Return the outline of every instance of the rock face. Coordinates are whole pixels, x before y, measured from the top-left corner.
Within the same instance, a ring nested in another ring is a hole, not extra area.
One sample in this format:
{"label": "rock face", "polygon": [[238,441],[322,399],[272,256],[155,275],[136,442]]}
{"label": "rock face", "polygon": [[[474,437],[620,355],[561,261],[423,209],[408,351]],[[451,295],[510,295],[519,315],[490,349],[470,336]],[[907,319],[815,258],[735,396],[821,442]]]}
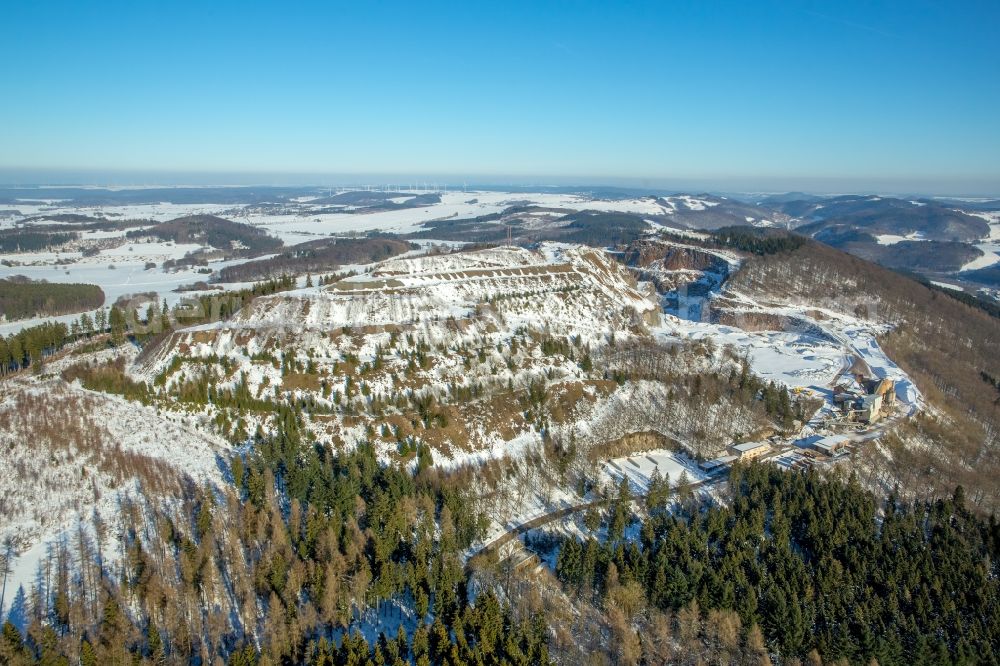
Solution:
{"label": "rock face", "polygon": [[641,240],[631,244],[624,250],[622,261],[631,268],[639,280],[651,283],[660,295],[668,295],[683,287],[706,293],[721,284],[740,263],[740,257],[727,252],[706,249],[691,245],[665,240]]}
{"label": "rock face", "polygon": [[695,271],[710,271],[722,273],[728,272],[728,263],[716,253],[693,246],[658,241],[642,240],[629,245],[625,251],[623,259],[625,264],[631,267],[670,271],[690,270]]}

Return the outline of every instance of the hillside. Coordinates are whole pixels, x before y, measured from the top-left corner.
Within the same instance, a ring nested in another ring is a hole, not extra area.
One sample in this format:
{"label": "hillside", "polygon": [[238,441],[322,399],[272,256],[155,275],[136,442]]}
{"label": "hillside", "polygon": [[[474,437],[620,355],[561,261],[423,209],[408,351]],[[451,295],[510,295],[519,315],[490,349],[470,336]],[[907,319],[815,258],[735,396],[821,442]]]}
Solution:
{"label": "hillside", "polygon": [[974,246],[964,243],[948,241],[900,241],[888,245],[866,240],[848,240],[841,238],[832,238],[820,232],[815,238],[847,252],[885,267],[927,274],[957,273],[967,264],[983,256],[983,252]]}
{"label": "hillside", "polygon": [[934,278],[957,280],[962,284],[989,284],[978,278],[973,269],[988,267],[996,260],[991,228],[996,212],[988,212],[990,202],[965,205],[961,202],[932,199],[911,200],[892,197],[853,195],[826,197],[791,194],[761,198],[758,203],[790,216],[796,231],[854,255],[890,268],[913,272]]}
{"label": "hillside", "polygon": [[966,279],[975,283],[987,285],[995,287],[1000,287],[1000,267],[994,266],[967,272],[962,276]]}
{"label": "hillside", "polygon": [[1000,412],[997,390],[988,378],[1000,377],[1000,320],[890,271],[821,244],[810,241],[795,251],[752,258],[728,281],[725,292],[762,299],[776,299],[853,315],[889,326],[879,339],[889,355],[911,376],[933,409],[898,429],[877,448],[869,449],[868,480],[877,482],[887,490],[899,483],[902,492],[924,498],[948,493],[958,484],[964,485],[973,504],[987,514],[1000,508],[1000,491],[995,482],[1000,476],[1000,444],[997,440]]}
{"label": "hillside", "polygon": [[[200,432],[197,426],[183,418],[164,415],[151,408],[126,403],[122,398],[84,390],[81,386],[51,379],[33,386],[7,384],[0,396],[0,505],[1,539],[11,539],[19,548],[35,545],[41,537],[75,529],[74,521],[114,521],[118,503],[128,500],[158,502],[183,496],[186,482],[221,482],[215,456],[225,454],[229,447],[221,438]],[[30,569],[21,573],[25,577],[32,575]]]}
{"label": "hillside", "polygon": [[784,211],[794,210],[806,224],[797,229],[802,233],[812,236],[821,230],[836,226],[844,226],[874,234],[887,234],[901,236],[916,234],[930,240],[953,241],[973,241],[989,236],[989,228],[985,220],[934,201],[911,201],[888,197],[851,195],[807,202],[788,202],[778,205]]}
{"label": "hillside", "polygon": [[[909,643],[897,631],[873,648],[852,632],[846,642],[833,642],[832,616],[802,589],[802,577],[783,571],[771,574],[759,606],[724,602],[742,581],[703,573],[705,566],[733,566],[734,559],[692,553],[683,569],[657,555],[641,565],[650,575],[633,577],[633,565],[681,540],[675,529],[727,546],[696,517],[727,512],[725,520],[755,526],[761,490],[741,495],[698,463],[731,452],[730,444],[766,447],[787,510],[838,494],[840,469],[858,469],[872,486],[891,482],[883,468],[870,480],[872,434],[888,442],[926,402],[903,371],[885,357],[874,335],[887,328],[845,308],[843,313],[741,280],[818,244],[793,235],[760,236],[749,226],[716,233],[652,234],[612,250],[562,243],[455,250],[421,249],[356,267],[352,275],[317,276],[310,287],[286,278],[237,291],[208,293],[160,314],[158,335],[130,321],[113,336],[65,334],[42,365],[32,356],[0,383],[0,420],[9,433],[3,455],[8,470],[34,480],[0,493],[0,536],[16,543],[11,626],[0,656],[16,655],[33,606],[44,607],[64,633],[53,639],[64,655],[132,653],[177,658],[256,655],[255,640],[267,659],[299,663],[310,658],[348,661],[397,654],[529,655],[528,663],[582,663],[587,655],[641,654],[655,664],[693,651],[791,658],[819,648],[825,656],[872,655]],[[835,423],[831,389],[849,368],[861,365],[896,380],[897,403],[882,426]],[[780,594],[800,594],[825,624],[813,640],[791,612],[769,610]],[[332,248],[354,253],[401,242],[374,238],[309,244],[302,260]],[[828,458],[811,449],[810,441],[839,432],[851,437],[849,455]],[[190,620],[156,610],[160,593],[213,611]],[[32,605],[32,583],[46,568],[59,572],[55,599]],[[817,556],[867,568],[823,543],[785,540],[777,533],[774,548],[809,546]],[[906,605],[910,634],[930,637],[939,627]],[[984,558],[982,541],[942,549],[950,559]],[[910,532],[902,571],[919,564],[922,543]],[[92,643],[86,628],[109,614],[122,620],[104,628]],[[574,550],[568,538],[586,540],[579,567],[559,553]],[[985,645],[981,626],[948,633]],[[109,582],[100,603],[86,592],[101,575]],[[490,636],[498,620],[508,624],[502,649]],[[66,542],[87,577],[72,578]],[[972,581],[946,588],[947,596],[982,587]],[[59,408],[40,409],[40,395],[58,396]],[[868,587],[844,603],[870,603]],[[264,266],[300,258],[289,249]],[[664,625],[684,632],[676,641],[664,639]],[[802,469],[814,469],[808,488],[798,481]],[[850,495],[856,506],[871,506],[871,496]],[[323,644],[327,633],[356,637]],[[870,529],[866,513],[851,529]]]}
{"label": "hillside", "polygon": [[342,266],[374,263],[405,252],[415,247],[403,241],[387,238],[339,239],[335,238],[304,242],[273,257],[224,267],[218,272],[217,280],[223,282],[243,282],[267,279],[285,274],[292,275],[314,274],[334,272]]}
{"label": "hillside", "polygon": [[170,220],[145,229],[130,231],[125,236],[135,239],[151,236],[162,241],[171,241],[178,244],[195,244],[206,245],[221,251],[230,256],[257,256],[277,249],[282,245],[281,241],[268,235],[264,231],[243,223],[235,222],[212,215],[191,215]]}
{"label": "hillside", "polygon": [[695,229],[714,229],[737,225],[766,226],[785,226],[791,219],[784,213],[731,199],[704,194],[696,196],[680,194],[660,197],[650,196],[634,200],[577,202],[570,200],[547,206],[532,202],[531,198],[498,212],[472,218],[462,217],[444,218],[428,222],[423,229],[412,234],[413,238],[429,238],[478,242],[495,242],[505,240],[509,231],[516,242],[523,244],[547,241],[581,243],[599,247],[609,247],[638,240],[652,228]]}
{"label": "hillside", "polygon": [[[734,359],[699,358],[698,353],[665,354],[662,381],[622,386],[611,379],[618,374],[623,382],[635,369],[618,369],[616,357],[601,350],[607,345],[645,339],[656,348],[648,328],[659,323],[658,307],[605,252],[544,245],[537,251],[509,248],[392,259],[377,264],[369,272],[325,285],[258,298],[228,321],[175,332],[133,369],[133,376],[155,386],[167,401],[189,402],[209,386],[233,396],[208,408],[231,435],[238,437],[270,422],[267,413],[286,400],[308,406],[305,425],[319,440],[350,449],[368,440],[385,459],[407,461],[422,446],[445,467],[509,454],[557,433],[574,431],[581,445],[598,445],[637,431],[658,429],[702,455],[718,454],[732,435],[767,429],[771,417],[744,395],[733,395],[724,378]],[[705,393],[692,393],[687,383],[692,373],[701,373],[717,393],[712,404]],[[688,394],[688,401],[667,401],[668,395]]]}
{"label": "hillside", "polygon": [[665,208],[665,216],[669,226],[701,230],[710,230],[737,225],[770,226],[783,227],[791,222],[791,217],[778,209],[742,202],[734,199],[706,194],[696,196],[680,195],[659,198]]}

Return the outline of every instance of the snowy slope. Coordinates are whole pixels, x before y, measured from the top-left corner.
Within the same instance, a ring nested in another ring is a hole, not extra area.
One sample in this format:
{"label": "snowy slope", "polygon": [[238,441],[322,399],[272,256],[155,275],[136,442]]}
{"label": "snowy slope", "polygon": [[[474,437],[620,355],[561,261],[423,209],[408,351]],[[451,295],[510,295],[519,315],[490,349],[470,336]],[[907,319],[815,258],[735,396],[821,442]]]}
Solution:
{"label": "snowy slope", "polygon": [[[118,396],[89,391],[60,380],[9,379],[0,384],[0,543],[10,537],[21,556],[13,560],[14,574],[8,582],[8,593],[32,582],[46,545],[64,534],[72,534],[79,523],[90,524],[97,515],[106,524],[114,524],[126,498],[165,503],[180,495],[186,479],[211,485],[223,483],[223,461],[231,450],[224,439],[211,433],[197,417],[171,413],[129,402]],[[8,607],[15,595],[9,593],[6,598]]]}

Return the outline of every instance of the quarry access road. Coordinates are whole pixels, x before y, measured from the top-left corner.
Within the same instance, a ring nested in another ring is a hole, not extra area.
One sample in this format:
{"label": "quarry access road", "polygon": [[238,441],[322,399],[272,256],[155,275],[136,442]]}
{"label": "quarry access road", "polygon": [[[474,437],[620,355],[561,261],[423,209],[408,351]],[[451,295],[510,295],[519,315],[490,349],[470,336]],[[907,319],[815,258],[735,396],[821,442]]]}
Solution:
{"label": "quarry access road", "polygon": [[[562,508],[536,517],[515,526],[486,543],[470,554],[465,567],[470,568],[473,560],[496,550],[524,534],[528,532],[578,512],[606,505],[611,502],[613,498],[606,498],[577,504]],[[683,489],[688,490],[704,487],[713,487],[725,481],[727,477],[721,476],[715,476],[700,482],[690,483],[682,487],[672,489],[672,495]],[[634,500],[644,499],[647,495],[635,495]]]}

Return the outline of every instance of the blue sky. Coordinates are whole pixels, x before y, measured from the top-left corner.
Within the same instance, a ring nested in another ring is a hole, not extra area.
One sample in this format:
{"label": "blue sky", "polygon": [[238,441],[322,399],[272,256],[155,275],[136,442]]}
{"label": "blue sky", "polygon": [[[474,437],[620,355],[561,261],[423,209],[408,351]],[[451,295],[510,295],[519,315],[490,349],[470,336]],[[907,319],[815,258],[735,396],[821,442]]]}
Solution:
{"label": "blue sky", "polygon": [[862,186],[1000,193],[1000,50],[996,47],[1000,3],[704,1],[641,3],[269,3],[25,2],[4,4],[0,67],[0,176],[27,178],[39,173],[196,172],[224,180],[237,173],[310,178],[317,174],[384,176],[424,175],[455,179],[717,184],[716,187],[843,189]]}

